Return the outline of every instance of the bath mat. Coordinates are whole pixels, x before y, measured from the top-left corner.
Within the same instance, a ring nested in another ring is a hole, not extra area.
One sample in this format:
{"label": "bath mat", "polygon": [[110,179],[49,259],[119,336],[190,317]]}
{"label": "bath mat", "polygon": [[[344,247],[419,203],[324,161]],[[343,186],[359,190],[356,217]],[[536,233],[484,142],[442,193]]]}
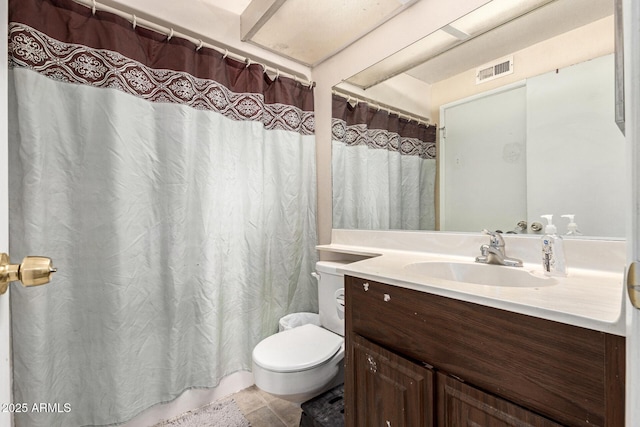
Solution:
{"label": "bath mat", "polygon": [[214,402],[208,405],[186,413],[174,419],[164,421],[152,427],[210,427],[214,426],[219,427],[250,427],[250,423],[243,415],[233,399],[230,399],[218,402]]}

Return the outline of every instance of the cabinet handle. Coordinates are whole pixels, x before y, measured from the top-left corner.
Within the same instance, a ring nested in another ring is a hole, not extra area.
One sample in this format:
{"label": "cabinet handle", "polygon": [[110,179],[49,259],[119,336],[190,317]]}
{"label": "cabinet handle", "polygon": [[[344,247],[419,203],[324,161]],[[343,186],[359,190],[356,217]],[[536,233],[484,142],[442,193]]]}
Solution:
{"label": "cabinet handle", "polygon": [[363,288],[365,292],[369,290],[369,284],[370,283],[366,282],[364,283],[363,284]]}
{"label": "cabinet handle", "polygon": [[367,360],[369,367],[370,372],[375,373],[377,372],[377,364],[373,356],[369,355],[367,355]]}
{"label": "cabinet handle", "polygon": [[386,302],[389,302],[391,299],[390,295],[388,294],[384,294],[383,300]]}

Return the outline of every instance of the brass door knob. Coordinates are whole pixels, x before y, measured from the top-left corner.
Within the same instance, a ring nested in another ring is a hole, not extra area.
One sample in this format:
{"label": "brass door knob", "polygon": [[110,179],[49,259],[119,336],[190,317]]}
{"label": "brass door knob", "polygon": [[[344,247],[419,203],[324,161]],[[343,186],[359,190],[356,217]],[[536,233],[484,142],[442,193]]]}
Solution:
{"label": "brass door knob", "polygon": [[53,266],[51,258],[35,256],[28,256],[24,258],[21,264],[10,264],[9,256],[5,253],[0,253],[0,294],[4,294],[6,291],[10,282],[15,281],[21,281],[25,287],[43,285],[49,282],[52,274],[57,271]]}

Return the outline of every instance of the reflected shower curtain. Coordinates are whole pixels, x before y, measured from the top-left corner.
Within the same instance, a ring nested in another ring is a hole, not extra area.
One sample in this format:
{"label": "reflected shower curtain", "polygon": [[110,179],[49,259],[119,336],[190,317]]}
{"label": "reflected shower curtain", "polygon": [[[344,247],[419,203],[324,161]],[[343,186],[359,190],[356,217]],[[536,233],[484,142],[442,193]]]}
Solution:
{"label": "reflected shower curtain", "polygon": [[108,13],[92,11],[69,0],[11,0],[10,4],[9,51],[10,56],[9,123],[11,255],[16,261],[29,254],[51,255],[58,270],[49,285],[25,289],[14,285],[11,296],[15,402],[51,404],[48,411],[16,414],[17,426],[63,426],[108,425],[126,421],[152,405],[173,399],[186,389],[215,387],[221,378],[236,371],[250,370],[253,345],[276,330],[279,317],[294,311],[317,311],[317,290],[311,274],[316,260],[316,195],[312,89],[290,79],[269,80],[260,65],[249,65],[224,58],[220,53],[138,27]]}
{"label": "reflected shower curtain", "polygon": [[435,187],[436,163],[435,126],[429,126],[401,118],[384,110],[374,108],[363,102],[352,105],[344,97],[333,95],[332,142],[333,228],[356,229],[388,229],[435,230]]}

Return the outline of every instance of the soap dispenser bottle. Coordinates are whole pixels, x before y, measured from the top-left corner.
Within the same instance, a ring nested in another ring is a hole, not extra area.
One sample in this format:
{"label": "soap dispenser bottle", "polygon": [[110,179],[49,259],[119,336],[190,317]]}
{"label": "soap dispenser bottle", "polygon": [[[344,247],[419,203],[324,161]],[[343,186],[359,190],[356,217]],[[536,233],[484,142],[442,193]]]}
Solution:
{"label": "soap dispenser bottle", "polygon": [[549,214],[540,216],[548,221],[548,223],[545,228],[545,233],[542,238],[542,264],[545,275],[552,276],[566,276],[566,270],[562,237],[557,234],[557,230],[552,221],[553,215]]}
{"label": "soap dispenser bottle", "polygon": [[566,236],[580,236],[583,234],[578,230],[578,226],[575,222],[575,215],[573,214],[565,214],[567,215],[562,215],[563,218],[567,218],[569,219],[569,223],[567,226],[567,230]]}

